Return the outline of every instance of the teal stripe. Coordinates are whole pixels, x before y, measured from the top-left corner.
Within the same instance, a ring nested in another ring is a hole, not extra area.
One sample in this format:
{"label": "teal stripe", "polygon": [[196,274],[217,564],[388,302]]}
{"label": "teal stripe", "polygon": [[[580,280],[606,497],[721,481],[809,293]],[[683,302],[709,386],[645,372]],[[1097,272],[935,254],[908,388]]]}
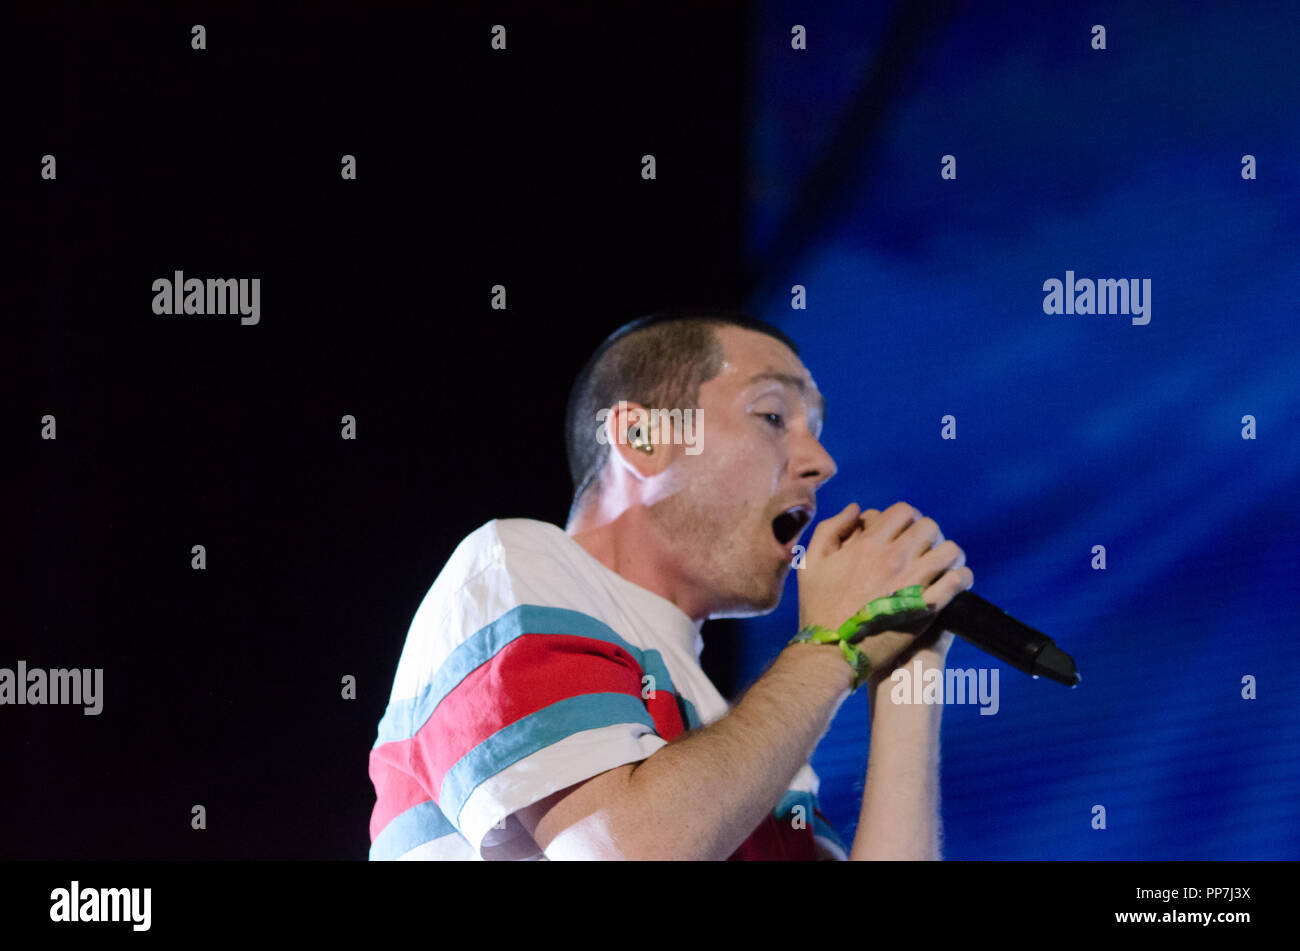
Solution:
{"label": "teal stripe", "polygon": [[683,708],[685,724],[688,730],[701,728],[703,724],[693,704],[685,697],[680,694],[676,694],[678,699]]}
{"label": "teal stripe", "polygon": [[380,723],[375,747],[413,737],[430,717],[437,706],[463,679],[519,636],[526,633],[584,636],[614,644],[629,652],[639,663],[641,651],[629,644],[606,625],[588,615],[573,610],[526,605],[520,605],[479,630],[454,649],[437,671],[432,681],[418,696],[390,704]]}
{"label": "teal stripe", "polygon": [[642,656],[638,660],[644,674],[653,677],[656,692],[663,691],[672,691],[672,681],[666,666],[659,651],[651,649],[641,652]]}
{"label": "teal stripe", "polygon": [[790,790],[772,812],[778,820],[783,820],[790,816],[795,806],[801,804],[804,808],[804,817],[815,835],[828,839],[842,849],[846,849],[833,827],[816,813],[817,800],[810,792]]}
{"label": "teal stripe", "polygon": [[814,813],[813,830],[815,835],[831,841],[843,851],[847,854],[848,848],[840,838],[834,829],[830,824]]}
{"label": "teal stripe", "polygon": [[434,801],[429,801],[415,806],[394,817],[381,831],[370,848],[369,858],[373,861],[395,860],[412,848],[445,836],[458,834]]}
{"label": "teal stripe", "polygon": [[810,826],[814,813],[815,803],[811,793],[804,791],[789,790],[774,809],[772,814],[779,820],[783,820],[791,815],[795,807],[800,805],[804,807],[803,819],[808,820]]}
{"label": "teal stripe", "polygon": [[[674,685],[667,667],[659,651],[652,649],[643,651],[638,659],[644,673],[655,677],[655,690],[673,693],[685,710],[684,723],[687,730],[700,725],[694,707],[689,700],[678,693]],[[691,720],[696,720],[692,725]]]}
{"label": "teal stripe", "polygon": [[572,697],[550,705],[505,727],[481,743],[459,760],[445,775],[438,799],[447,814],[460,822],[460,811],[472,793],[481,783],[529,755],[581,731],[622,724],[641,724],[654,733],[653,720],[639,697],[620,693],[604,692]]}
{"label": "teal stripe", "polygon": [[[602,622],[578,611],[532,605],[520,605],[478,631],[455,649],[437,671],[432,682],[416,697],[397,701],[389,705],[380,722],[374,748],[413,737],[432,715],[439,703],[471,672],[488,661],[513,640],[525,633],[581,636],[610,643],[628,652],[644,672],[656,677],[656,690],[675,691],[666,667],[658,650],[642,650],[630,644]],[[693,718],[695,709],[686,701]]]}

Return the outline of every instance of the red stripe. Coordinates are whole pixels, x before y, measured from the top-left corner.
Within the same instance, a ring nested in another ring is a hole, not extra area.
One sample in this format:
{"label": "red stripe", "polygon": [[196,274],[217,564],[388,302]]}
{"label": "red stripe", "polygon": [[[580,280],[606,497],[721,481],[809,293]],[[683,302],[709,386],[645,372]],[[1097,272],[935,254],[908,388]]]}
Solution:
{"label": "red stripe", "polygon": [[406,746],[400,743],[390,743],[371,750],[369,760],[369,774],[376,792],[376,801],[370,822],[370,838],[372,843],[385,826],[395,817],[413,806],[429,801],[433,796],[410,774],[406,765]]}
{"label": "red stripe", "polygon": [[408,740],[411,770],[435,797],[446,774],[464,755],[505,727],[559,701],[589,693],[612,692],[641,697],[641,668],[627,651],[609,642],[575,635],[523,634],[511,641],[490,660],[474,670],[445,697],[413,739]]}
{"label": "red stripe", "polygon": [[671,692],[656,689],[653,695],[645,700],[647,709],[653,720],[657,733],[666,741],[671,742],[681,734],[685,729],[676,695]]}
{"label": "red stripe", "polygon": [[790,821],[777,820],[770,812],[755,830],[729,859],[729,861],[813,861],[817,858],[811,825],[803,829],[795,829]]}

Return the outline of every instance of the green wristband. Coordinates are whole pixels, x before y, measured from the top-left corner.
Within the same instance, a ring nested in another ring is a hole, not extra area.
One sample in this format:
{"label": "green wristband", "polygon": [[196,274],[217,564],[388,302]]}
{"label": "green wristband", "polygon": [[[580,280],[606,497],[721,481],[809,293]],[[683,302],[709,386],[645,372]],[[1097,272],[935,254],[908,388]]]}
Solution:
{"label": "green wristband", "polygon": [[840,636],[856,643],[865,637],[873,635],[923,617],[930,612],[922,596],[922,586],[913,585],[898,590],[889,595],[871,601],[841,625],[838,632]]}
{"label": "green wristband", "polygon": [[871,666],[866,654],[854,646],[856,642],[866,637],[919,618],[930,612],[922,597],[920,584],[896,590],[890,595],[869,602],[835,630],[816,625],[808,625],[801,629],[789,643],[838,643],[842,655],[854,671],[852,688],[855,692],[870,676]]}

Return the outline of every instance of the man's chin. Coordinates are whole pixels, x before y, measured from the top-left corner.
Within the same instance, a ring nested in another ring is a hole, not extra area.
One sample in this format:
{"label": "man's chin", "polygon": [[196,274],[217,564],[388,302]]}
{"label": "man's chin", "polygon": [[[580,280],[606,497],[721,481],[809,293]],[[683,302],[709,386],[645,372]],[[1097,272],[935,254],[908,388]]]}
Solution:
{"label": "man's chin", "polygon": [[779,606],[784,588],[784,582],[790,566],[785,565],[766,590],[745,592],[734,597],[730,606],[711,614],[712,618],[741,618],[763,616],[771,613]]}
{"label": "man's chin", "polygon": [[746,607],[739,607],[720,611],[710,615],[710,620],[719,619],[743,619],[764,616],[773,612],[776,606],[758,608],[751,605]]}

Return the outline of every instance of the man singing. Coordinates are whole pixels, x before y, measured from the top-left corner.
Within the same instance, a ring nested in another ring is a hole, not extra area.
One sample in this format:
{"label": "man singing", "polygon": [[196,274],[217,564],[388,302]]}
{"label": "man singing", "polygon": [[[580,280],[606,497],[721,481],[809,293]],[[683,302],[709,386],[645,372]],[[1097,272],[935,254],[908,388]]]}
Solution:
{"label": "man singing", "polygon": [[[934,615],[974,582],[962,549],[903,501],[881,511],[851,505],[817,525],[798,574],[800,630],[735,706],[729,706],[698,665],[705,619],[766,614],[776,607],[802,531],[815,515],[815,493],[837,470],[819,440],[826,403],[792,343],[781,331],[739,313],[708,310],[663,312],[628,324],[604,341],[573,385],[566,418],[567,453],[575,492],[566,528],[530,519],[494,519],[468,535],[456,549],[414,615],[369,764],[377,798],[370,824],[372,859],[936,859],[941,856],[937,784],[941,704],[893,704],[880,686],[899,663],[942,669],[953,635],[932,626]],[[817,809],[818,779],[807,762],[843,699],[860,685],[870,693],[871,748],[856,837],[847,849]],[[860,631],[875,602],[914,586],[911,614],[885,614],[898,629]]]}

